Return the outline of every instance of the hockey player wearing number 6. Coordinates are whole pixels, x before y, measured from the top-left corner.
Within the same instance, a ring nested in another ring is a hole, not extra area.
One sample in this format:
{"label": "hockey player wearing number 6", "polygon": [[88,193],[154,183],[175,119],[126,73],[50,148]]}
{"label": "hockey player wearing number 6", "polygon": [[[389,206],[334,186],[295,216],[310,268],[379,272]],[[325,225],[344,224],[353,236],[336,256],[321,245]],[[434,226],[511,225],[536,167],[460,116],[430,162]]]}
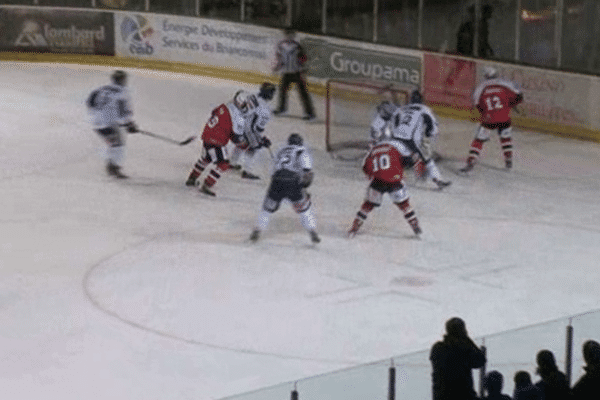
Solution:
{"label": "hockey player wearing number 6", "polygon": [[431,109],[422,103],[422,97],[420,91],[416,90],[411,93],[410,103],[397,109],[391,119],[391,138],[400,142],[409,153],[406,159],[417,158],[414,168],[418,179],[426,180],[429,176],[439,189],[449,186],[451,182],[443,178],[433,158],[433,147],[439,133],[438,123]]}
{"label": "hockey player wearing number 6", "polygon": [[213,110],[210,117],[205,126],[201,135],[203,146],[200,158],[196,162],[185,183],[186,186],[195,187],[198,179],[205,169],[212,163],[213,167],[209,172],[199,190],[203,193],[210,196],[217,196],[211,189],[220,178],[222,174],[229,169],[229,162],[227,150],[227,146],[230,140],[236,144],[241,143],[246,140],[243,135],[246,122],[245,115],[248,111],[248,94],[241,90],[236,93],[231,101],[220,105]]}
{"label": "hockey player wearing number 6", "polygon": [[316,231],[316,223],[312,207],[311,198],[306,189],[313,182],[312,160],[307,150],[304,146],[302,137],[298,133],[293,133],[288,138],[287,145],[277,152],[275,159],[275,170],[272,176],[271,181],[262,205],[255,228],[250,235],[250,241],[255,242],[259,239],[261,232],[265,230],[269,222],[271,214],[277,211],[282,201],[287,200],[291,202],[295,211],[299,214],[303,227],[307,230],[313,243],[319,243],[320,239]]}
{"label": "hockey player wearing number 6", "polygon": [[112,84],[102,86],[92,91],[86,102],[94,129],[107,145],[105,154],[107,175],[117,178],[128,178],[120,170],[124,159],[125,137],[120,127],[125,127],[129,133],[135,133],[139,131],[132,119],[133,114],[131,104],[131,98],[127,87],[127,75],[124,71],[118,70],[112,73],[111,78]]}
{"label": "hockey player wearing number 6", "polygon": [[506,169],[511,169],[513,165],[513,150],[510,111],[517,105],[523,101],[523,96],[520,90],[511,82],[500,78],[497,69],[488,66],[484,70],[484,80],[476,89],[473,94],[474,105],[481,114],[480,121],[475,137],[472,141],[466,164],[460,171],[465,173],[471,171],[479,158],[484,144],[490,137],[490,131],[497,130],[504,158]]}
{"label": "hockey player wearing number 6", "polygon": [[422,231],[416,215],[409,202],[409,196],[405,188],[403,180],[403,158],[410,154],[401,142],[391,139],[386,139],[372,147],[366,157],[363,164],[363,171],[370,180],[365,199],[358,212],[348,233],[349,238],[354,237],[367,218],[368,214],[376,207],[381,205],[383,195],[387,193],[395,204],[403,213],[406,220],[416,235],[420,235]]}

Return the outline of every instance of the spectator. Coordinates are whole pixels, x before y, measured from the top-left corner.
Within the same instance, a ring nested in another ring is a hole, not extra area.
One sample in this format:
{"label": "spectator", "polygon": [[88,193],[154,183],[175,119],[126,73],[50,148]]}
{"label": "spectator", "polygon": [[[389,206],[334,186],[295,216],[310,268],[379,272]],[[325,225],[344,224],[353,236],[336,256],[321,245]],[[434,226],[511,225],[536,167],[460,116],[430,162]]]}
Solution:
{"label": "spectator", "polygon": [[[473,5],[468,8],[468,15],[467,20],[460,25],[457,35],[457,52],[459,55],[470,56],[474,56],[475,28],[475,9]],[[489,19],[491,18],[493,11],[493,7],[490,5],[483,5],[481,12],[481,18],[479,24],[478,47],[478,57],[484,58],[488,58],[494,55],[493,49],[489,43]]]}
{"label": "spectator", "polygon": [[467,400],[477,399],[473,384],[472,369],[479,368],[485,364],[486,358],[483,352],[479,349],[468,335],[464,320],[455,317],[448,320],[445,325],[446,331],[443,340],[435,343],[432,347],[429,357],[432,365],[433,400],[454,400],[458,399]]}
{"label": "spectator", "polygon": [[565,374],[558,370],[554,356],[552,352],[548,350],[540,350],[536,357],[538,366],[537,371],[541,378],[535,385],[541,390],[544,400],[565,400],[570,399],[570,388],[567,380]]}
{"label": "spectator", "polygon": [[503,388],[503,376],[500,372],[496,371],[490,371],[486,376],[484,380],[484,387],[487,392],[487,396],[482,399],[484,400],[511,400],[510,396],[501,393]]}
{"label": "spectator", "polygon": [[287,94],[291,84],[296,84],[300,94],[305,113],[304,120],[311,120],[315,119],[315,113],[311,98],[308,92],[306,82],[303,76],[306,68],[307,56],[299,42],[295,40],[295,31],[292,29],[285,29],[285,39],[278,43],[276,51],[277,61],[273,72],[281,72],[281,79],[279,87],[279,103],[277,108],[272,114],[279,115],[287,112]]}
{"label": "spectator", "polygon": [[539,388],[533,385],[530,374],[525,371],[518,371],[514,377],[514,381],[515,385],[513,395],[513,400],[543,400],[542,394]]}
{"label": "spectator", "polygon": [[587,340],[583,346],[583,356],[587,366],[584,367],[585,373],[575,384],[572,389],[572,400],[590,400],[600,398],[600,344],[593,340]]}

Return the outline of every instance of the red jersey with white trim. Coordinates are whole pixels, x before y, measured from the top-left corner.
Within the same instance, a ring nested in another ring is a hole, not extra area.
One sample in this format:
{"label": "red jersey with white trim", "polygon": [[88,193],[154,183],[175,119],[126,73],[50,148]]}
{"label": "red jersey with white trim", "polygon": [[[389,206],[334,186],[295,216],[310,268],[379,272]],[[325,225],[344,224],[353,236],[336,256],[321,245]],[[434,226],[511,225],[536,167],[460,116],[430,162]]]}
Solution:
{"label": "red jersey with white trim", "polygon": [[205,145],[217,146],[221,147],[226,146],[230,139],[235,135],[243,135],[245,123],[246,122],[240,111],[231,103],[227,103],[219,106],[212,111],[211,116],[205,126],[201,136],[202,140]]}
{"label": "red jersey with white trim", "polygon": [[475,105],[481,114],[481,125],[488,125],[511,122],[510,116],[510,112],[513,107],[521,102],[523,98],[520,90],[511,82],[501,79],[490,79],[481,83],[476,89],[473,95],[473,100]]}
{"label": "red jersey with white trim", "polygon": [[403,177],[403,172],[402,157],[400,152],[395,146],[388,142],[383,142],[374,146],[367,155],[363,164],[363,172],[372,179],[387,183],[394,183],[401,182]]}

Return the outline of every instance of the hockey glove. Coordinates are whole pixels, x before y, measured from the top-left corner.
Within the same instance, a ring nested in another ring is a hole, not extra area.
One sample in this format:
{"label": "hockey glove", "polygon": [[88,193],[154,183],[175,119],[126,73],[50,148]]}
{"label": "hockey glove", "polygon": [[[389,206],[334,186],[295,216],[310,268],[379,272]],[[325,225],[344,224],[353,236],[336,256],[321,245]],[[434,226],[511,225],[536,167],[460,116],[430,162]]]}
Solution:
{"label": "hockey glove", "polygon": [[124,125],[129,133],[136,133],[140,131],[134,122],[130,122]]}
{"label": "hockey glove", "polygon": [[271,145],[272,144],[270,140],[266,137],[262,137],[260,141],[260,147],[265,147],[269,148]]}
{"label": "hockey glove", "polygon": [[301,186],[304,188],[305,188],[309,187],[312,183],[314,177],[314,173],[312,171],[308,170],[309,171],[305,171],[300,181]]}

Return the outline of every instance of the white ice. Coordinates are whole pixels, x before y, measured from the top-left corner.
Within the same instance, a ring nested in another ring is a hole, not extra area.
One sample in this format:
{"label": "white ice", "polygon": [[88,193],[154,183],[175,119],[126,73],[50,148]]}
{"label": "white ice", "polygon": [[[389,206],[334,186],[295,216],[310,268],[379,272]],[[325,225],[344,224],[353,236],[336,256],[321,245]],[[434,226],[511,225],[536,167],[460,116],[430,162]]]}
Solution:
{"label": "white ice", "polygon": [[[515,169],[504,172],[497,137],[487,143],[481,165],[467,178],[454,174],[466,157],[475,124],[441,118],[440,169],[454,184],[440,193],[407,174],[408,190],[424,231],[422,240],[414,239],[399,210],[388,201],[372,213],[358,236],[350,241],[344,235],[362,202],[367,182],[355,163],[332,160],[324,150],[323,99],[315,97],[320,120],[311,124],[292,117],[275,118],[267,128],[276,148],[294,131],[304,135],[314,157],[316,177],[311,190],[322,243],[314,247],[289,206],[282,206],[257,245],[247,241],[266,190],[269,154],[263,150],[257,163],[261,181],[244,181],[235,173],[226,173],[216,187],[218,198],[207,198],[183,184],[199,153],[198,142],[181,147],[140,135],[129,135],[124,170],[132,179],[116,182],[105,176],[100,143],[88,124],[84,101],[90,90],[108,81],[109,70],[101,67],[1,62],[0,75],[0,398],[80,400],[215,399],[275,384],[429,348],[443,333],[443,323],[455,314],[466,320],[470,335],[478,337],[599,308],[600,248],[600,145],[515,129]],[[132,69],[130,79],[137,121],[141,128],[180,140],[199,132],[213,107],[229,99],[236,90],[253,86],[236,82]],[[295,91],[289,113],[302,115]],[[535,353],[523,355],[533,362]]]}

